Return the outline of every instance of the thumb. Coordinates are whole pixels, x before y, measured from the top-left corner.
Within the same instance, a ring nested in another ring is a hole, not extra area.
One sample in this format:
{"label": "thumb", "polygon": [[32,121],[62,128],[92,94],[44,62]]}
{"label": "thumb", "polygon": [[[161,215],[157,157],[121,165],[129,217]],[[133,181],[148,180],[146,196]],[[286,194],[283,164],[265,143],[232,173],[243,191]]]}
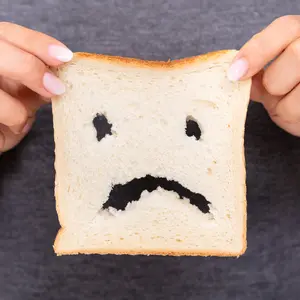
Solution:
{"label": "thumb", "polygon": [[286,16],[278,18],[260,32],[254,35],[250,40],[245,43],[236,56],[229,70],[229,78],[234,81],[249,79],[255,75],[267,65],[275,59],[293,42],[300,38],[300,16]]}
{"label": "thumb", "polygon": [[267,96],[267,92],[262,82],[263,77],[264,73],[264,70],[261,70],[259,73],[252,77],[251,93],[250,96],[251,100],[252,100],[256,102],[263,103],[263,99]]}
{"label": "thumb", "polygon": [[252,81],[251,92],[250,96],[251,100],[263,104],[263,105],[271,117],[272,116],[276,114],[276,108],[279,102],[282,98],[283,97],[271,95],[266,89],[263,84],[263,82],[264,70],[259,71],[256,75],[252,77]]}

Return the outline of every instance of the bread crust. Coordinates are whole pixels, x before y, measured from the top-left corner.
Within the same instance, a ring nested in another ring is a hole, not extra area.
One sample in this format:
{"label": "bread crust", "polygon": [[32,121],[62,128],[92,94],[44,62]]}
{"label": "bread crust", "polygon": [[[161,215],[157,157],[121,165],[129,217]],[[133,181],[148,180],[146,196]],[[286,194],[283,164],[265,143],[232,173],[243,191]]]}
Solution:
{"label": "bread crust", "polygon": [[[166,249],[156,250],[139,250],[115,249],[95,249],[91,250],[87,249],[75,249],[71,251],[63,251],[58,249],[58,244],[65,229],[60,215],[59,196],[55,189],[56,209],[61,227],[57,235],[53,246],[55,253],[59,256],[63,255],[92,254],[100,254],[104,255],[108,254],[123,255],[148,255],[171,256],[202,256],[206,257],[210,256],[229,257],[238,257],[244,254],[247,248],[247,240],[246,236],[247,232],[247,214],[246,183],[244,186],[244,216],[243,246],[240,252],[204,251],[193,250],[185,251],[174,251]],[[142,60],[142,59],[126,57],[114,56],[82,52],[78,52],[74,54],[74,61],[83,59],[87,59],[115,64],[125,67],[149,68],[166,70],[171,69],[179,69],[195,63],[211,61],[224,55],[237,52],[236,50],[221,50],[200,55],[176,60],[160,61]],[[245,153],[243,153],[244,170],[246,165],[245,158]]]}
{"label": "bread crust", "polygon": [[104,255],[143,255],[148,256],[152,255],[159,256],[200,256],[207,257],[211,256],[226,257],[238,257],[244,254],[246,248],[245,244],[243,248],[240,252],[204,251],[191,250],[189,251],[174,251],[166,249],[167,250],[137,250],[115,249],[96,249],[91,250],[87,249],[83,250],[75,249],[71,251],[58,251],[56,244],[58,243],[64,229],[62,227],[58,233],[53,247],[55,252],[57,256],[70,255],[76,255],[80,254],[89,255],[97,254]]}
{"label": "bread crust", "polygon": [[78,52],[74,54],[74,60],[81,59],[88,59],[100,61],[105,61],[109,63],[122,65],[125,66],[131,66],[143,68],[173,69],[183,67],[192,64],[196,62],[203,62],[216,59],[221,56],[232,52],[236,52],[236,50],[221,50],[217,51],[211,52],[208,53],[190,57],[178,59],[179,60],[158,61],[144,60],[136,58],[114,56],[82,52]]}

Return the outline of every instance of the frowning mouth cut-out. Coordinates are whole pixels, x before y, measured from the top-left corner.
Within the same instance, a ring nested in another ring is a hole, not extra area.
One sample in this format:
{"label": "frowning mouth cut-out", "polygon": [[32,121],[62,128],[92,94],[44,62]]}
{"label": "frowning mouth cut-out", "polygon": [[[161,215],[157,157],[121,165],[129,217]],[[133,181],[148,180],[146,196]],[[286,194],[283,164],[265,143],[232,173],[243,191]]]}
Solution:
{"label": "frowning mouth cut-out", "polygon": [[181,199],[186,198],[190,200],[191,205],[194,205],[205,214],[210,212],[209,203],[203,195],[191,191],[177,182],[160,177],[154,177],[150,175],[146,175],[146,176],[138,179],[134,179],[129,182],[125,184],[120,184],[114,185],[110,193],[108,200],[103,204],[102,209],[107,209],[110,207],[114,208],[118,210],[125,210],[126,207],[130,202],[139,200],[142,193],[145,190],[152,192],[160,187],[168,191],[173,191],[177,193]]}

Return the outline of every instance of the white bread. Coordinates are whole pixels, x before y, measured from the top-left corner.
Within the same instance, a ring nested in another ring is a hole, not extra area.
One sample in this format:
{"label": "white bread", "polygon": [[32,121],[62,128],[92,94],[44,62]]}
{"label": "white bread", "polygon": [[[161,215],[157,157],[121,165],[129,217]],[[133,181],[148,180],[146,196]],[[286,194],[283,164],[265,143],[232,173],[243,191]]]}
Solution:
{"label": "white bread", "polygon": [[[126,254],[165,255],[238,256],[244,253],[246,248],[246,197],[244,151],[244,127],[250,92],[251,81],[230,82],[225,74],[236,53],[233,49],[175,61],[157,62],[84,53],[77,53],[73,61],[56,70],[57,75],[66,83],[67,91],[64,95],[53,99],[53,111],[55,138],[55,160],[56,178],[55,190],[57,211],[61,227],[54,244],[56,255],[77,254]],[[150,193],[144,191],[139,200],[130,202],[124,210],[102,207],[107,200],[113,186],[129,182],[135,178],[142,178],[147,175],[176,181],[191,192],[203,195],[211,204],[205,203],[210,213],[204,213],[184,195],[182,200],[176,192],[159,187]],[[93,121],[98,114],[106,117],[109,132],[99,142]],[[201,130],[200,139],[187,135],[186,126],[189,119],[197,122]]]}

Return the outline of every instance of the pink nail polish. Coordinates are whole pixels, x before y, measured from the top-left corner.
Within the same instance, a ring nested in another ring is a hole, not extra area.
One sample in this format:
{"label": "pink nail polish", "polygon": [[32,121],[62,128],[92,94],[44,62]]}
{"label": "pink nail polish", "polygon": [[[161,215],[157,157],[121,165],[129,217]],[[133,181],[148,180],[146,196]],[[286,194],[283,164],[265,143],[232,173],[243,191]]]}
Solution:
{"label": "pink nail polish", "polygon": [[60,95],[64,93],[65,91],[65,87],[61,80],[52,74],[50,73],[45,73],[43,79],[43,83],[46,90],[55,95]]}
{"label": "pink nail polish", "polygon": [[248,63],[246,59],[237,59],[229,68],[227,74],[228,79],[231,81],[237,81],[241,79],[247,72],[249,67]]}
{"label": "pink nail polish", "polygon": [[[5,137],[3,133],[1,131],[0,133],[0,150],[2,150],[3,150],[5,143]],[[0,151],[0,155],[3,153]]]}
{"label": "pink nail polish", "polygon": [[48,49],[49,55],[54,58],[62,62],[68,62],[72,60],[73,56],[73,55],[72,51],[65,47],[57,45],[50,45]]}
{"label": "pink nail polish", "polygon": [[30,130],[32,126],[32,122],[28,121],[27,122],[23,128],[22,131],[23,134],[27,134]]}

